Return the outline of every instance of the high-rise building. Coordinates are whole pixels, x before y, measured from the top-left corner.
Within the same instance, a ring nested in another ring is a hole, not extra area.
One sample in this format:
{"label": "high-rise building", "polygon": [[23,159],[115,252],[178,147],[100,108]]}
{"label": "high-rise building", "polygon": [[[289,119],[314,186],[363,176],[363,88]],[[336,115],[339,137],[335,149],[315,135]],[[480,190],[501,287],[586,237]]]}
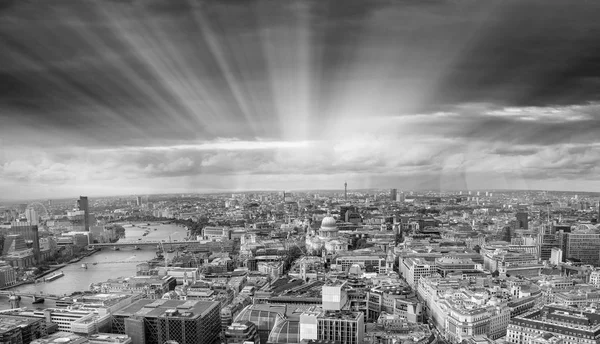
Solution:
{"label": "high-rise building", "polygon": [[565,233],[565,258],[570,259],[577,259],[585,264],[598,265],[600,264],[600,257],[599,253],[600,249],[600,233],[591,228],[579,228],[570,233]]}
{"label": "high-rise building", "polygon": [[133,344],[162,344],[168,341],[175,341],[180,344],[214,344],[218,342],[221,331],[220,308],[220,302],[166,300],[162,299],[156,300],[142,299],[113,313],[112,332],[130,335]]}
{"label": "high-rise building", "polygon": [[39,223],[39,217],[35,209],[33,208],[27,208],[25,211],[25,215],[27,219],[27,221],[33,225],[38,225]]}
{"label": "high-rise building", "polygon": [[137,196],[136,198],[136,202],[137,206],[141,206],[142,204],[142,198],[141,196]]}
{"label": "high-rise building", "polygon": [[392,201],[396,201],[397,195],[397,189],[393,188],[391,189],[390,190],[390,200]]}
{"label": "high-rise building", "polygon": [[85,231],[89,231],[89,207],[88,198],[85,196],[80,196],[79,201],[78,199],[77,204],[78,210],[85,212],[84,213],[84,220],[83,218],[84,225],[84,229]]}
{"label": "high-rise building", "polygon": [[404,192],[399,192],[401,193],[397,193],[396,197],[396,201],[399,202],[404,202],[405,200],[405,196]]}
{"label": "high-rise building", "polygon": [[538,233],[538,243],[539,249],[538,247],[539,258],[544,261],[548,261],[550,259],[552,250],[554,248],[559,248],[559,241],[558,236],[554,233]]}
{"label": "high-rise building", "polygon": [[528,228],[528,213],[526,212],[517,212],[516,215],[516,229],[523,229],[527,230]]}

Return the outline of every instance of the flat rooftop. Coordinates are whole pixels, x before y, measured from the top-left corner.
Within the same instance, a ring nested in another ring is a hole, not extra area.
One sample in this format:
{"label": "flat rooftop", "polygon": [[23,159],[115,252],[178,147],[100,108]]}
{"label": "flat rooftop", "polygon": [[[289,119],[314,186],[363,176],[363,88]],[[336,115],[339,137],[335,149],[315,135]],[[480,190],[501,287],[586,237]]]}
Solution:
{"label": "flat rooftop", "polygon": [[33,323],[41,321],[40,319],[9,315],[0,315],[0,333],[5,332],[3,331],[8,331],[16,327],[28,326]]}
{"label": "flat rooftop", "polygon": [[214,307],[218,307],[219,302],[193,300],[189,301],[171,300],[157,299],[159,300],[146,299],[142,299],[114,313],[115,316],[138,316],[155,318],[164,315],[167,311],[176,310],[177,314],[172,317],[198,318],[206,315],[209,310]]}
{"label": "flat rooftop", "polygon": [[82,344],[87,342],[86,338],[73,333],[65,332],[56,332],[43,338],[33,340],[30,344],[47,344],[64,343],[68,342],[70,344]]}

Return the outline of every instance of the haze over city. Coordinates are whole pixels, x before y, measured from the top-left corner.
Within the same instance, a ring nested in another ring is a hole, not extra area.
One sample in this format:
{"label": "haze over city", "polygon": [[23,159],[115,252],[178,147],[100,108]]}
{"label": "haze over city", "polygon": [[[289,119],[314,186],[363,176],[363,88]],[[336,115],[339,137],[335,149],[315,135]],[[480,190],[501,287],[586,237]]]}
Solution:
{"label": "haze over city", "polygon": [[533,189],[595,191],[599,190],[600,74],[600,1],[393,1],[373,0],[313,1],[168,1],[56,1],[0,1],[0,199],[12,199],[182,192],[276,189],[342,189],[346,180],[349,188],[385,188],[449,190],[468,189]]}

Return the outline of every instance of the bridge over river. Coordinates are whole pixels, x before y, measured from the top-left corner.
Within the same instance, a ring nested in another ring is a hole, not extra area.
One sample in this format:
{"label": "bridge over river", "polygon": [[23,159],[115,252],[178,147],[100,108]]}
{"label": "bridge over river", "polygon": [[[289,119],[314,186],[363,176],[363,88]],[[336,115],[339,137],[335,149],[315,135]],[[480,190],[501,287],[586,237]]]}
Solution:
{"label": "bridge over river", "polygon": [[14,295],[24,297],[31,297],[29,298],[35,299],[35,297],[41,297],[43,298],[56,300],[63,296],[61,296],[49,294],[24,292],[14,291],[2,290],[0,293],[1,296],[9,296]]}
{"label": "bridge over river", "polygon": [[95,248],[112,247],[110,248],[129,246],[157,246],[162,245],[177,246],[181,246],[201,243],[197,241],[176,241],[170,242],[163,240],[161,241],[120,241],[113,243],[94,243],[89,245],[90,247]]}
{"label": "bridge over river", "polygon": [[95,262],[91,264],[85,263],[88,268],[91,266],[94,266],[100,264],[130,264],[134,263],[138,264],[142,263],[146,263],[149,261],[137,260],[139,261],[126,260],[124,261],[107,261]]}

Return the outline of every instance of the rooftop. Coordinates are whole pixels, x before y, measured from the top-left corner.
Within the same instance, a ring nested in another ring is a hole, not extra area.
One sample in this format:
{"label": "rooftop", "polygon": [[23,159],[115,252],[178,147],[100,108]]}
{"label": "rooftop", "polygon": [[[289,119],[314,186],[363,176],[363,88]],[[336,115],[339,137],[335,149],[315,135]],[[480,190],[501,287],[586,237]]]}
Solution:
{"label": "rooftop", "polygon": [[362,313],[361,312],[343,311],[325,311],[326,312],[322,312],[319,318],[336,319],[349,320],[357,320],[361,317]]}
{"label": "rooftop", "polygon": [[31,344],[63,344],[67,343],[72,344],[82,344],[87,342],[86,338],[73,333],[65,332],[56,332],[43,338],[42,338],[31,341]]}
{"label": "rooftop", "polygon": [[91,342],[96,342],[117,343],[122,343],[126,342],[131,339],[130,338],[129,336],[121,334],[105,333],[100,333],[96,334],[93,334],[88,336],[88,340]]}
{"label": "rooftop", "polygon": [[40,322],[40,319],[24,317],[9,315],[0,315],[0,332],[11,330],[15,327],[20,327],[29,325],[36,322]]}
{"label": "rooftop", "polygon": [[136,315],[146,317],[159,317],[164,315],[167,313],[174,317],[182,317],[195,318],[203,316],[211,309],[218,306],[219,302],[201,301],[195,300],[191,301],[169,300],[163,299],[156,300],[148,299],[142,299],[114,313],[117,316],[131,316]]}

